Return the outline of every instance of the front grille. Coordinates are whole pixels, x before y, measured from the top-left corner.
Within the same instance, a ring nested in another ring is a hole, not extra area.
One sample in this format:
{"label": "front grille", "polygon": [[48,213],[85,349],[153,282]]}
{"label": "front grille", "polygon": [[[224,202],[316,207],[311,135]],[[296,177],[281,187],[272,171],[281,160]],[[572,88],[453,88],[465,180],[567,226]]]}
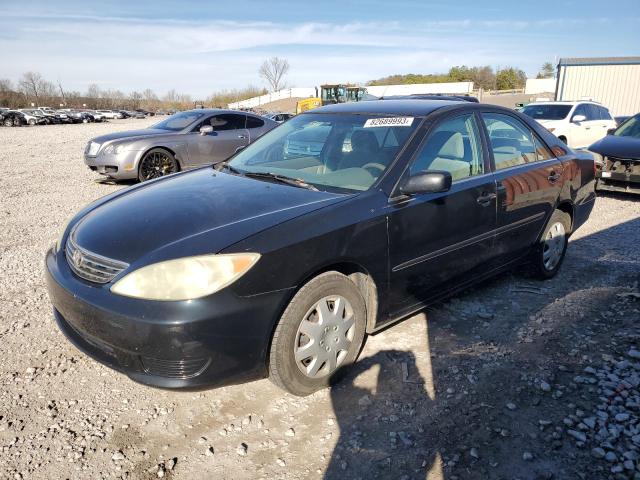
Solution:
{"label": "front grille", "polygon": [[71,232],[66,244],[65,251],[67,261],[72,271],[80,277],[86,280],[97,283],[109,283],[115,276],[128,267],[127,263],[107,258],[91,252],[78,246],[75,240],[75,232]]}
{"label": "front grille", "polygon": [[144,371],[149,374],[154,375],[171,378],[189,378],[197,376],[205,370],[209,365],[211,359],[203,358],[191,358],[180,360],[172,360],[160,359],[143,356],[141,358]]}

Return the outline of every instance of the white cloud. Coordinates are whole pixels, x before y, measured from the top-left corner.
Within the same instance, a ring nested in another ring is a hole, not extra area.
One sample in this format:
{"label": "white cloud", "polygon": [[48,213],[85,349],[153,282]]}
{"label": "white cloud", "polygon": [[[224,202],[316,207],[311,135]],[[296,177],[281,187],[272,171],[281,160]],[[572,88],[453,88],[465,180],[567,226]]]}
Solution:
{"label": "white cloud", "polygon": [[[553,33],[548,20],[528,21],[473,21],[468,19],[403,23],[397,21],[333,23],[311,22],[292,24],[269,22],[211,21],[184,21],[91,15],[65,15],[38,12],[22,13],[16,9],[0,11],[0,50],[2,54],[0,77],[18,78],[24,71],[34,70],[53,80],[61,79],[67,89],[84,91],[89,83],[98,83],[107,88],[118,88],[127,91],[151,88],[161,93],[171,88],[203,97],[218,89],[242,87],[250,83],[260,84],[256,69],[265,58],[275,54],[289,59],[292,68],[287,80],[290,85],[316,85],[326,81],[345,81],[360,82],[395,73],[416,73],[443,72],[453,65],[498,65],[513,64],[531,70],[554,56],[555,51],[545,52],[544,48]],[[531,42],[530,35],[538,35],[541,41]],[[503,36],[510,36],[509,42],[504,42]]]}

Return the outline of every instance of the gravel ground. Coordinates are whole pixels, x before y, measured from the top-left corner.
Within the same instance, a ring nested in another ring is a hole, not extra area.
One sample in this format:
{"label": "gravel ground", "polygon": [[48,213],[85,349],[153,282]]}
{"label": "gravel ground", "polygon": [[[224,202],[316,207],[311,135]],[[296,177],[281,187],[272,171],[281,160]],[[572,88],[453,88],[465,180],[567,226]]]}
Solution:
{"label": "gravel ground", "polygon": [[61,336],[53,322],[43,278],[43,257],[68,217],[90,201],[127,185],[100,184],[82,162],[82,149],[90,137],[116,130],[144,127],[153,120],[121,120],[103,124],[0,129],[0,218],[0,478],[219,478],[248,479],[252,478],[551,479],[640,479],[640,304],[638,286],[640,267],[640,201],[627,196],[600,197],[589,222],[573,236],[562,272],[552,281],[540,282],[509,274],[477,287],[370,338],[353,373],[337,386],[303,399],[284,394],[267,380],[197,393],[166,392],[141,386],[85,357]]}

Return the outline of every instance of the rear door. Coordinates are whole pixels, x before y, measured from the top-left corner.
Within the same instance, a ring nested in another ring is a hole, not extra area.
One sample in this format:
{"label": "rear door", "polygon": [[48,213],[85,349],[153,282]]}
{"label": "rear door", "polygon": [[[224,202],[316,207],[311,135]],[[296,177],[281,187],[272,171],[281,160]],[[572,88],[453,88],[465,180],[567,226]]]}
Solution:
{"label": "rear door", "polygon": [[251,115],[247,115],[246,127],[248,133],[247,144],[254,141],[269,130],[265,127],[265,121],[262,119]]}
{"label": "rear door", "polygon": [[457,113],[440,121],[438,125],[434,126],[410,163],[409,170],[405,175],[414,174],[421,171],[442,170],[450,172],[453,180],[451,189],[445,193],[416,195],[390,204],[388,217],[390,273],[390,311],[392,315],[406,312],[441,295],[451,286],[461,283],[471,275],[470,271],[479,268],[491,258],[493,234],[496,224],[496,184],[489,170],[478,117],[471,112],[461,114]]}
{"label": "rear door", "polygon": [[562,164],[532,130],[519,118],[505,113],[483,112],[482,117],[485,126],[497,187],[497,227],[495,241],[495,253],[500,263],[505,263],[522,255],[536,242],[547,220],[555,208],[562,184],[563,172]]}

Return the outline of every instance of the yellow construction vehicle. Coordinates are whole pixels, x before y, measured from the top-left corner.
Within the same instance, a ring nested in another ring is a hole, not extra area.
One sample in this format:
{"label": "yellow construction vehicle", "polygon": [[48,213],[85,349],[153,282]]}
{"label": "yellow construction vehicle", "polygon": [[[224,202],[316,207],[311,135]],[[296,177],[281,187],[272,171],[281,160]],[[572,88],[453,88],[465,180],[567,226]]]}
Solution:
{"label": "yellow construction vehicle", "polygon": [[357,102],[363,99],[367,92],[366,87],[348,86],[341,84],[326,84],[320,86],[320,98],[316,97],[312,97],[299,101],[296,106],[296,113],[300,113],[322,105],[327,105],[339,103],[353,102]]}
{"label": "yellow construction vehicle", "polygon": [[316,108],[322,105],[321,99],[316,97],[311,97],[298,101],[296,105],[296,115],[311,109]]}

